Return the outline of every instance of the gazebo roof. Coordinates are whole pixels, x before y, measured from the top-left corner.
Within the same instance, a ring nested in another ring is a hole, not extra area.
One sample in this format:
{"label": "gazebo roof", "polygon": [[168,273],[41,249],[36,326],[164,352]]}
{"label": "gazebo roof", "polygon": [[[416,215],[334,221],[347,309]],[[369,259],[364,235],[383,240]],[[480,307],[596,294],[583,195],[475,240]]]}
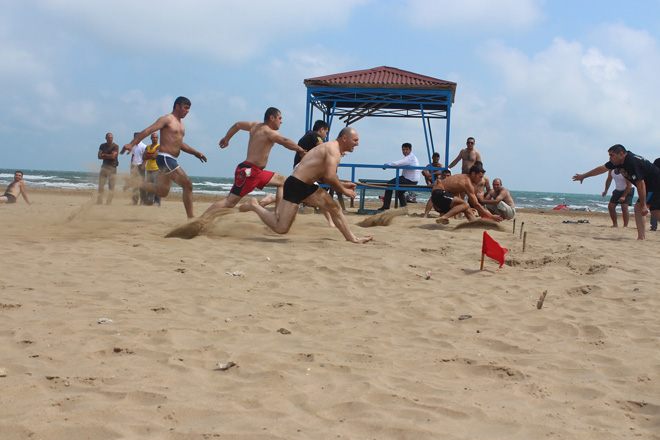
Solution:
{"label": "gazebo roof", "polygon": [[361,88],[390,89],[394,88],[399,89],[432,90],[446,90],[451,91],[452,101],[453,102],[456,90],[456,83],[419,74],[387,66],[382,66],[369,69],[348,72],[305,79],[304,83],[306,87]]}

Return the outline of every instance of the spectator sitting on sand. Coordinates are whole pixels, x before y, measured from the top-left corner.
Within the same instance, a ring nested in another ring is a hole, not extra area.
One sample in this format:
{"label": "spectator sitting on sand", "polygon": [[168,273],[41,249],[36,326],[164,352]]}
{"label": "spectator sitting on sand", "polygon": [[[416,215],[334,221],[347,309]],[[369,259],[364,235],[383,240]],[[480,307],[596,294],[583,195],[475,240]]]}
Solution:
{"label": "spectator sitting on sand", "polygon": [[493,188],[486,195],[482,202],[490,212],[499,215],[504,219],[510,220],[515,217],[515,204],[509,190],[503,187],[501,179],[497,178],[493,180]]}
{"label": "spectator sitting on sand", "polygon": [[19,195],[22,195],[27,204],[31,204],[28,198],[27,194],[26,185],[23,179],[23,171],[16,171],[14,175],[14,181],[9,184],[4,194],[0,198],[0,204],[11,204],[15,203]]}

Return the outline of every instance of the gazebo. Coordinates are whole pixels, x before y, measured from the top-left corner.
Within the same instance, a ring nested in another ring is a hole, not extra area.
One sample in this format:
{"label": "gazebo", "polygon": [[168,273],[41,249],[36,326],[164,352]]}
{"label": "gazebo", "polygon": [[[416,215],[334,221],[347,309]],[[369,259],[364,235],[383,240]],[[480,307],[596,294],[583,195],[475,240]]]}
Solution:
{"label": "gazebo", "polygon": [[[451,107],[456,93],[456,83],[430,77],[391,67],[382,66],[369,69],[305,79],[304,83],[307,88],[306,119],[306,131],[311,129],[315,119],[322,119],[331,126],[336,116],[346,127],[366,117],[421,118],[427,149],[429,164],[435,150],[431,123],[433,119],[445,119],[445,165],[448,165]],[[352,180],[355,181],[355,168],[382,168],[382,164],[342,164],[339,166],[352,167]],[[314,109],[322,112],[322,118],[314,117]],[[364,191],[362,191],[360,211],[363,211]],[[399,177],[399,168],[395,173]],[[393,189],[402,189],[397,185]]]}
{"label": "gazebo", "polygon": [[456,83],[430,77],[391,67],[382,66],[374,68],[305,79],[304,83],[307,88],[306,119],[306,130],[311,130],[314,120],[314,109],[319,110],[322,114],[322,119],[331,126],[336,116],[346,127],[366,117],[421,118],[427,147],[428,158],[430,164],[432,154],[435,150],[431,123],[433,119],[445,119],[445,164],[448,164],[451,108],[456,93]]}

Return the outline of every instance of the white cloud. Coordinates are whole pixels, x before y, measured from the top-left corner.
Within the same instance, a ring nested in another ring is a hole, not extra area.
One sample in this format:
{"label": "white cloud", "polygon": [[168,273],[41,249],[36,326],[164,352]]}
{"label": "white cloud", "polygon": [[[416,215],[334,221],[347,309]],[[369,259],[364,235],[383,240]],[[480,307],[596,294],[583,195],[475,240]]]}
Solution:
{"label": "white cloud", "polygon": [[442,29],[453,28],[465,28],[467,32],[474,32],[478,33],[484,30],[491,31],[496,30],[500,33],[505,30],[527,29],[543,17],[540,8],[543,2],[536,0],[472,0],[450,1],[428,0],[410,0],[406,3],[405,14],[410,22],[418,26]]}
{"label": "white cloud", "polygon": [[160,53],[192,56],[227,63],[242,62],[264,53],[283,39],[308,34],[310,30],[337,28],[350,17],[350,11],[364,2],[355,0],[334,0],[331,8],[324,2],[311,2],[304,0],[285,0],[276,2],[263,0],[237,1],[179,0],[149,0],[137,1],[95,0],[52,0],[40,3],[42,7],[60,22],[64,22],[70,33],[81,33],[110,47],[137,54],[146,53]]}

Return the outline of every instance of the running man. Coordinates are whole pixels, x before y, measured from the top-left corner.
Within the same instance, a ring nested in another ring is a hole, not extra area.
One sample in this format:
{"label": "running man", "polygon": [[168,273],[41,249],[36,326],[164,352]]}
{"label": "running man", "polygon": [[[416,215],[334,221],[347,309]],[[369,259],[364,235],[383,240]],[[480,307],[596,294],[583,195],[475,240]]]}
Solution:
{"label": "running man", "polygon": [[271,150],[275,143],[282,145],[286,148],[297,152],[303,157],[307,151],[290,139],[283,137],[278,131],[282,124],[282,114],[277,108],[269,107],[265,113],[264,122],[236,122],[219,142],[219,146],[223,149],[227,147],[231,138],[240,130],[249,131],[247,158],[236,167],[235,174],[235,181],[229,195],[224,199],[216,202],[207,209],[206,213],[222,208],[232,208],[245,196],[257,188],[262,189],[266,186],[277,187],[276,198],[270,195],[261,200],[261,205],[265,206],[275,200],[275,210],[277,214],[282,198],[282,186],[285,180],[284,175],[265,170]]}
{"label": "running man", "polygon": [[15,203],[19,195],[22,195],[27,204],[31,204],[28,198],[27,193],[26,185],[23,179],[23,171],[16,171],[14,175],[14,181],[9,184],[4,194],[0,196],[0,204],[11,204]]}
{"label": "running man", "polygon": [[256,212],[264,223],[277,233],[286,235],[295,219],[300,203],[305,203],[329,212],[334,223],[346,240],[355,243],[365,243],[372,240],[371,236],[358,238],[351,232],[348,223],[339,206],[324,189],[314,183],[322,178],[323,182],[349,198],[355,198],[355,183],[340,181],[337,175],[337,167],[343,155],[348,152],[352,152],[359,143],[358,133],[352,128],[347,127],[341,130],[336,140],[321,144],[309,151],[283,185],[283,199],[278,216],[260,205],[254,198],[250,198],[247,202],[240,206],[240,210],[244,212],[251,210]]}
{"label": "running man", "polygon": [[173,181],[183,189],[183,201],[186,212],[188,218],[194,218],[192,193],[193,185],[190,179],[179,165],[177,159],[181,150],[196,157],[203,162],[207,162],[206,156],[195,150],[182,141],[185,134],[185,128],[182,120],[189,113],[191,105],[190,100],[184,97],[179,97],[175,100],[172,113],[162,116],[153,124],[134,136],[133,140],[124,146],[125,150],[131,151],[141,141],[156,131],[160,130],[160,137],[161,141],[156,159],[159,170],[158,183],[144,182],[134,179],[127,183],[126,189],[132,186],[137,186],[160,197],[166,197],[169,193]]}

